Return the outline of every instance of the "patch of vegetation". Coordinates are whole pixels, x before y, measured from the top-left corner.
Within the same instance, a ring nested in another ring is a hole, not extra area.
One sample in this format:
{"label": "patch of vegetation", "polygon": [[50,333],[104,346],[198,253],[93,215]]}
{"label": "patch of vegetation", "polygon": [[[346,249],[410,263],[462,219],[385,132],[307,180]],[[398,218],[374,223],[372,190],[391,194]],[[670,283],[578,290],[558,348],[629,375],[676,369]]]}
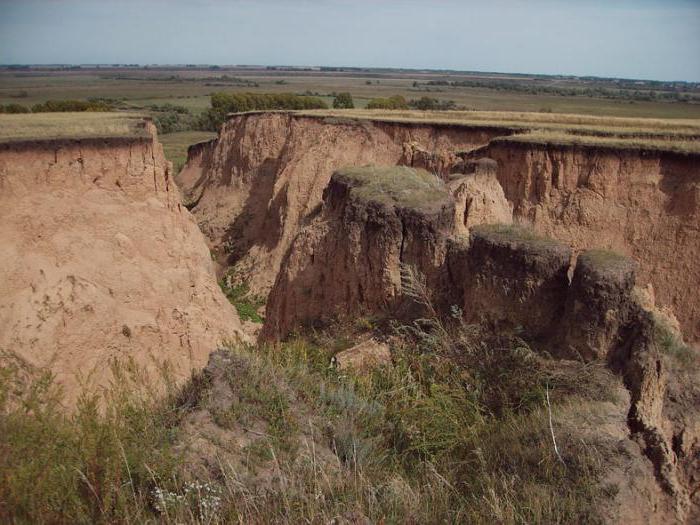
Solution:
{"label": "patch of vegetation", "polygon": [[693,349],[684,343],[680,336],[662,319],[655,318],[655,337],[656,343],[662,353],[672,358],[677,360],[682,364],[686,366],[696,364],[697,356]]}
{"label": "patch of vegetation", "polygon": [[230,272],[224,276],[220,282],[220,287],[228,299],[235,307],[241,320],[261,323],[265,320],[259,315],[258,311],[265,303],[264,299],[251,293],[247,283],[238,281],[233,273]]}
{"label": "patch of vegetation", "polygon": [[219,92],[211,95],[211,108],[202,115],[202,129],[217,130],[229,113],[237,113],[260,110],[296,110],[323,109],[327,108],[326,102],[317,97],[300,96],[290,93],[273,93],[269,94],[251,93],[229,93]]}
{"label": "patch of vegetation", "polygon": [[104,100],[91,100],[87,101],[75,100],[47,100],[49,101],[32,106],[32,113],[55,112],[106,112],[114,109],[113,105]]}
{"label": "patch of vegetation", "polygon": [[76,139],[89,138],[125,138],[148,137],[144,124],[144,117],[136,114],[92,112],[70,113],[56,113],[26,114],[20,115],[0,115],[0,142],[7,142],[28,140],[32,141],[49,140],[68,138]]}
{"label": "patch of vegetation", "polygon": [[95,523],[140,522],[153,515],[152,507],[155,487],[171,488],[178,459],[172,448],[175,433],[182,411],[174,389],[167,392],[153,390],[151,380],[129,362],[120,364],[113,362],[113,381],[104,394],[82,394],[74,411],[69,415],[62,403],[63,398],[50,373],[40,373],[19,389],[13,380],[17,370],[5,366],[0,369],[0,506],[0,521],[8,523]]}
{"label": "patch of vegetation", "polygon": [[634,267],[634,262],[623,255],[611,250],[594,249],[592,250],[587,250],[580,254],[578,258],[578,263],[582,263],[590,267],[598,269],[600,271],[611,271],[622,270]]}
{"label": "patch of vegetation", "polygon": [[431,211],[442,204],[448,196],[444,183],[436,176],[431,174],[424,170],[400,166],[390,167],[366,166],[368,167],[347,168],[339,170],[333,175],[333,179],[344,181],[351,187],[351,194],[356,198],[404,208],[411,208]]}
{"label": "patch of vegetation", "polygon": [[374,98],[369,101],[365,107],[369,110],[376,110],[380,109],[385,110],[404,110],[409,108],[408,103],[404,97],[400,95],[396,95],[388,98]]}
{"label": "patch of vegetation", "polygon": [[0,103],[0,113],[12,114],[16,114],[29,113],[31,110],[27,107],[20,104],[12,103],[11,104],[1,105]]}
{"label": "patch of vegetation", "polygon": [[524,225],[518,224],[490,224],[486,225],[478,225],[472,228],[472,235],[481,236],[507,242],[512,241],[522,242],[529,245],[547,247],[553,247],[564,246],[556,240],[541,235],[537,233],[532,229]]}
{"label": "patch of vegetation", "polygon": [[335,96],[333,102],[333,108],[338,109],[354,109],[354,104],[353,99],[351,94],[347,92],[339,93]]}

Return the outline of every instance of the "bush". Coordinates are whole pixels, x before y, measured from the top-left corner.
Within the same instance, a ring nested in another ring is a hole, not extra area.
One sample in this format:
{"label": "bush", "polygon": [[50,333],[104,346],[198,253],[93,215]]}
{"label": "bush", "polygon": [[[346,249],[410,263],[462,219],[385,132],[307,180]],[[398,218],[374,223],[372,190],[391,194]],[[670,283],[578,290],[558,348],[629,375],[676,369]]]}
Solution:
{"label": "bush", "polygon": [[74,112],[95,111],[93,112],[109,111],[113,109],[112,105],[102,100],[98,101],[61,100],[49,100],[48,102],[32,105],[32,112],[36,113],[45,112]]}
{"label": "bush", "polygon": [[12,114],[29,113],[30,109],[25,106],[18,104],[13,103],[5,105],[0,105],[0,113]]}
{"label": "bush", "polygon": [[408,105],[412,108],[420,110],[446,110],[455,109],[456,106],[454,102],[450,100],[444,101],[439,100],[435,98],[424,96],[417,100],[411,100]]}
{"label": "bush", "polygon": [[374,109],[397,110],[404,110],[409,108],[408,104],[405,98],[399,95],[397,95],[387,98],[377,98],[370,100],[367,105],[367,109]]}
{"label": "bush", "polygon": [[337,94],[333,102],[333,108],[340,109],[354,109],[354,103],[351,94],[347,92]]}
{"label": "bush", "polygon": [[186,107],[166,103],[162,105],[152,105],[148,107],[153,113],[153,120],[159,133],[164,134],[176,132],[193,130],[198,126],[199,122],[190,112]]}
{"label": "bush", "polygon": [[259,110],[282,110],[327,109],[328,107],[324,101],[317,97],[301,96],[289,93],[271,94],[241,93],[229,93],[219,92],[211,95],[211,108],[201,116],[200,127],[204,129],[216,130],[225,120],[227,114]]}

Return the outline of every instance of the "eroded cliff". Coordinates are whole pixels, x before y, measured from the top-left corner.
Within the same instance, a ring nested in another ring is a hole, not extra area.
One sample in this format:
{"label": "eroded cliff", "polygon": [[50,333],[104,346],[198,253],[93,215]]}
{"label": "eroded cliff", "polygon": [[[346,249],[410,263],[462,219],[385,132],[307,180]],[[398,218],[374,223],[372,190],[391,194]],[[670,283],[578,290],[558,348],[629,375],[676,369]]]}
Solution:
{"label": "eroded cliff", "polygon": [[[510,208],[516,221],[531,224],[536,231],[566,243],[576,251],[588,248],[613,249],[631,257],[638,263],[638,286],[652,286],[658,304],[671,309],[680,322],[687,340],[700,340],[700,302],[693,291],[699,279],[700,160],[696,154],[643,149],[512,141],[501,139],[519,131],[506,127],[354,119],[273,112],[235,115],[225,123],[217,140],[192,148],[190,161],[179,176],[199,223],[223,265],[234,265],[256,293],[268,293],[298,232],[321,205],[323,193],[334,171],[347,166],[401,165],[425,168],[447,179],[450,173],[469,173],[470,180],[488,184],[485,195],[471,188],[472,182],[462,181],[462,190],[452,192],[458,199],[456,227],[466,234],[470,225],[482,222],[508,222]],[[490,179],[475,172],[470,160],[485,156],[495,160],[481,171],[495,173]],[[501,191],[507,202],[493,206]]]}
{"label": "eroded cliff", "polygon": [[205,241],[190,213],[182,205],[152,125],[146,122],[145,137],[72,139],[0,144],[0,278],[0,347],[3,359],[12,359],[31,369],[50,368],[66,391],[69,404],[85,385],[104,385],[109,378],[112,359],[131,360],[154,371],[167,362],[179,382],[189,376],[191,370],[205,365],[209,354],[224,339],[242,337],[238,316],[219,289]]}

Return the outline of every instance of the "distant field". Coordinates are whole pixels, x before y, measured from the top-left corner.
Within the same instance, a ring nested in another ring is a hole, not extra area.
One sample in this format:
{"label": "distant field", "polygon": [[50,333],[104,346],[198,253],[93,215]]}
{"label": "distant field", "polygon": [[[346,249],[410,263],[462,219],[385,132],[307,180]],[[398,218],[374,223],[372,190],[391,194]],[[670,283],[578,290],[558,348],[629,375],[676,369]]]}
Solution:
{"label": "distant field", "polygon": [[82,112],[80,113],[43,113],[10,115],[0,114],[0,142],[12,142],[30,140],[47,140],[69,138],[114,138],[147,136],[143,126],[143,116],[125,113],[100,113]]}
{"label": "distant field", "polygon": [[[332,105],[333,93],[347,91],[352,94],[357,109],[348,112],[329,110],[322,114],[367,118],[458,123],[515,128],[522,133],[504,140],[537,142],[576,143],[695,152],[700,151],[700,87],[687,84],[680,86],[649,82],[645,88],[663,97],[678,89],[679,101],[650,101],[552,94],[551,90],[596,90],[626,93],[620,86],[636,86],[636,82],[605,79],[581,79],[493,74],[464,74],[397,70],[317,71],[296,71],[237,68],[215,69],[164,68],[134,69],[87,68],[78,70],[0,70],[0,104],[20,104],[27,107],[50,100],[102,98],[113,99],[125,113],[104,115],[82,114],[78,124],[73,116],[62,114],[30,115],[0,115],[0,141],[73,136],[129,136],[136,132],[134,120],[126,116],[130,113],[162,116],[154,106],[171,104],[188,108],[191,121],[210,107],[210,95],[215,92],[241,92],[314,94]],[[370,99],[394,95],[414,100],[427,95],[442,101],[451,101],[469,111],[430,112],[412,111],[390,112],[364,109]],[[188,145],[213,137],[213,132],[180,131],[160,135],[166,154],[177,170],[184,164]],[[469,82],[524,83],[540,93],[468,86]]]}
{"label": "distant field", "polygon": [[173,163],[174,172],[178,173],[185,163],[187,159],[187,150],[190,145],[200,142],[206,141],[216,137],[216,133],[203,131],[187,131],[183,132],[178,132],[160,135],[159,140],[163,145],[166,158]]}
{"label": "distant field", "polygon": [[[399,95],[409,98],[432,97],[442,100],[451,100],[467,109],[495,111],[539,111],[627,117],[678,118],[700,118],[700,103],[619,100],[593,97],[522,93],[477,87],[443,86],[425,87],[426,82],[444,79],[459,81],[469,77],[461,75],[414,72],[354,73],[312,72],[298,73],[279,71],[236,69],[215,71],[179,69],[101,70],[87,69],[75,71],[39,71],[23,72],[0,70],[0,104],[16,103],[30,106],[51,99],[84,99],[95,97],[122,99],[134,109],[144,108],[152,104],[170,103],[184,106],[196,113],[208,108],[210,94],[217,91],[232,91],[314,93],[331,102],[333,92],[349,91],[354,96],[356,107],[363,109],[371,98]],[[549,81],[542,84],[549,88],[558,84],[572,85],[571,81]],[[588,81],[573,85],[590,86],[592,82]],[[229,80],[220,80],[224,74]]]}

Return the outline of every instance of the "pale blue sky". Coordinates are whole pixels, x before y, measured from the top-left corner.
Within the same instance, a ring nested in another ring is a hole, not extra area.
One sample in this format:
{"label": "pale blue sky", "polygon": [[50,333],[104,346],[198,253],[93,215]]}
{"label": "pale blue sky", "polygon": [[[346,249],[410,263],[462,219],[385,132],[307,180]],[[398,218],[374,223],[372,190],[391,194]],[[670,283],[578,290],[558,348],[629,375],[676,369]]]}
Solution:
{"label": "pale blue sky", "polygon": [[0,63],[112,63],[314,65],[440,68],[468,70],[611,76],[651,79],[700,81],[700,0],[495,0],[478,2],[451,0],[300,0],[0,0]]}

